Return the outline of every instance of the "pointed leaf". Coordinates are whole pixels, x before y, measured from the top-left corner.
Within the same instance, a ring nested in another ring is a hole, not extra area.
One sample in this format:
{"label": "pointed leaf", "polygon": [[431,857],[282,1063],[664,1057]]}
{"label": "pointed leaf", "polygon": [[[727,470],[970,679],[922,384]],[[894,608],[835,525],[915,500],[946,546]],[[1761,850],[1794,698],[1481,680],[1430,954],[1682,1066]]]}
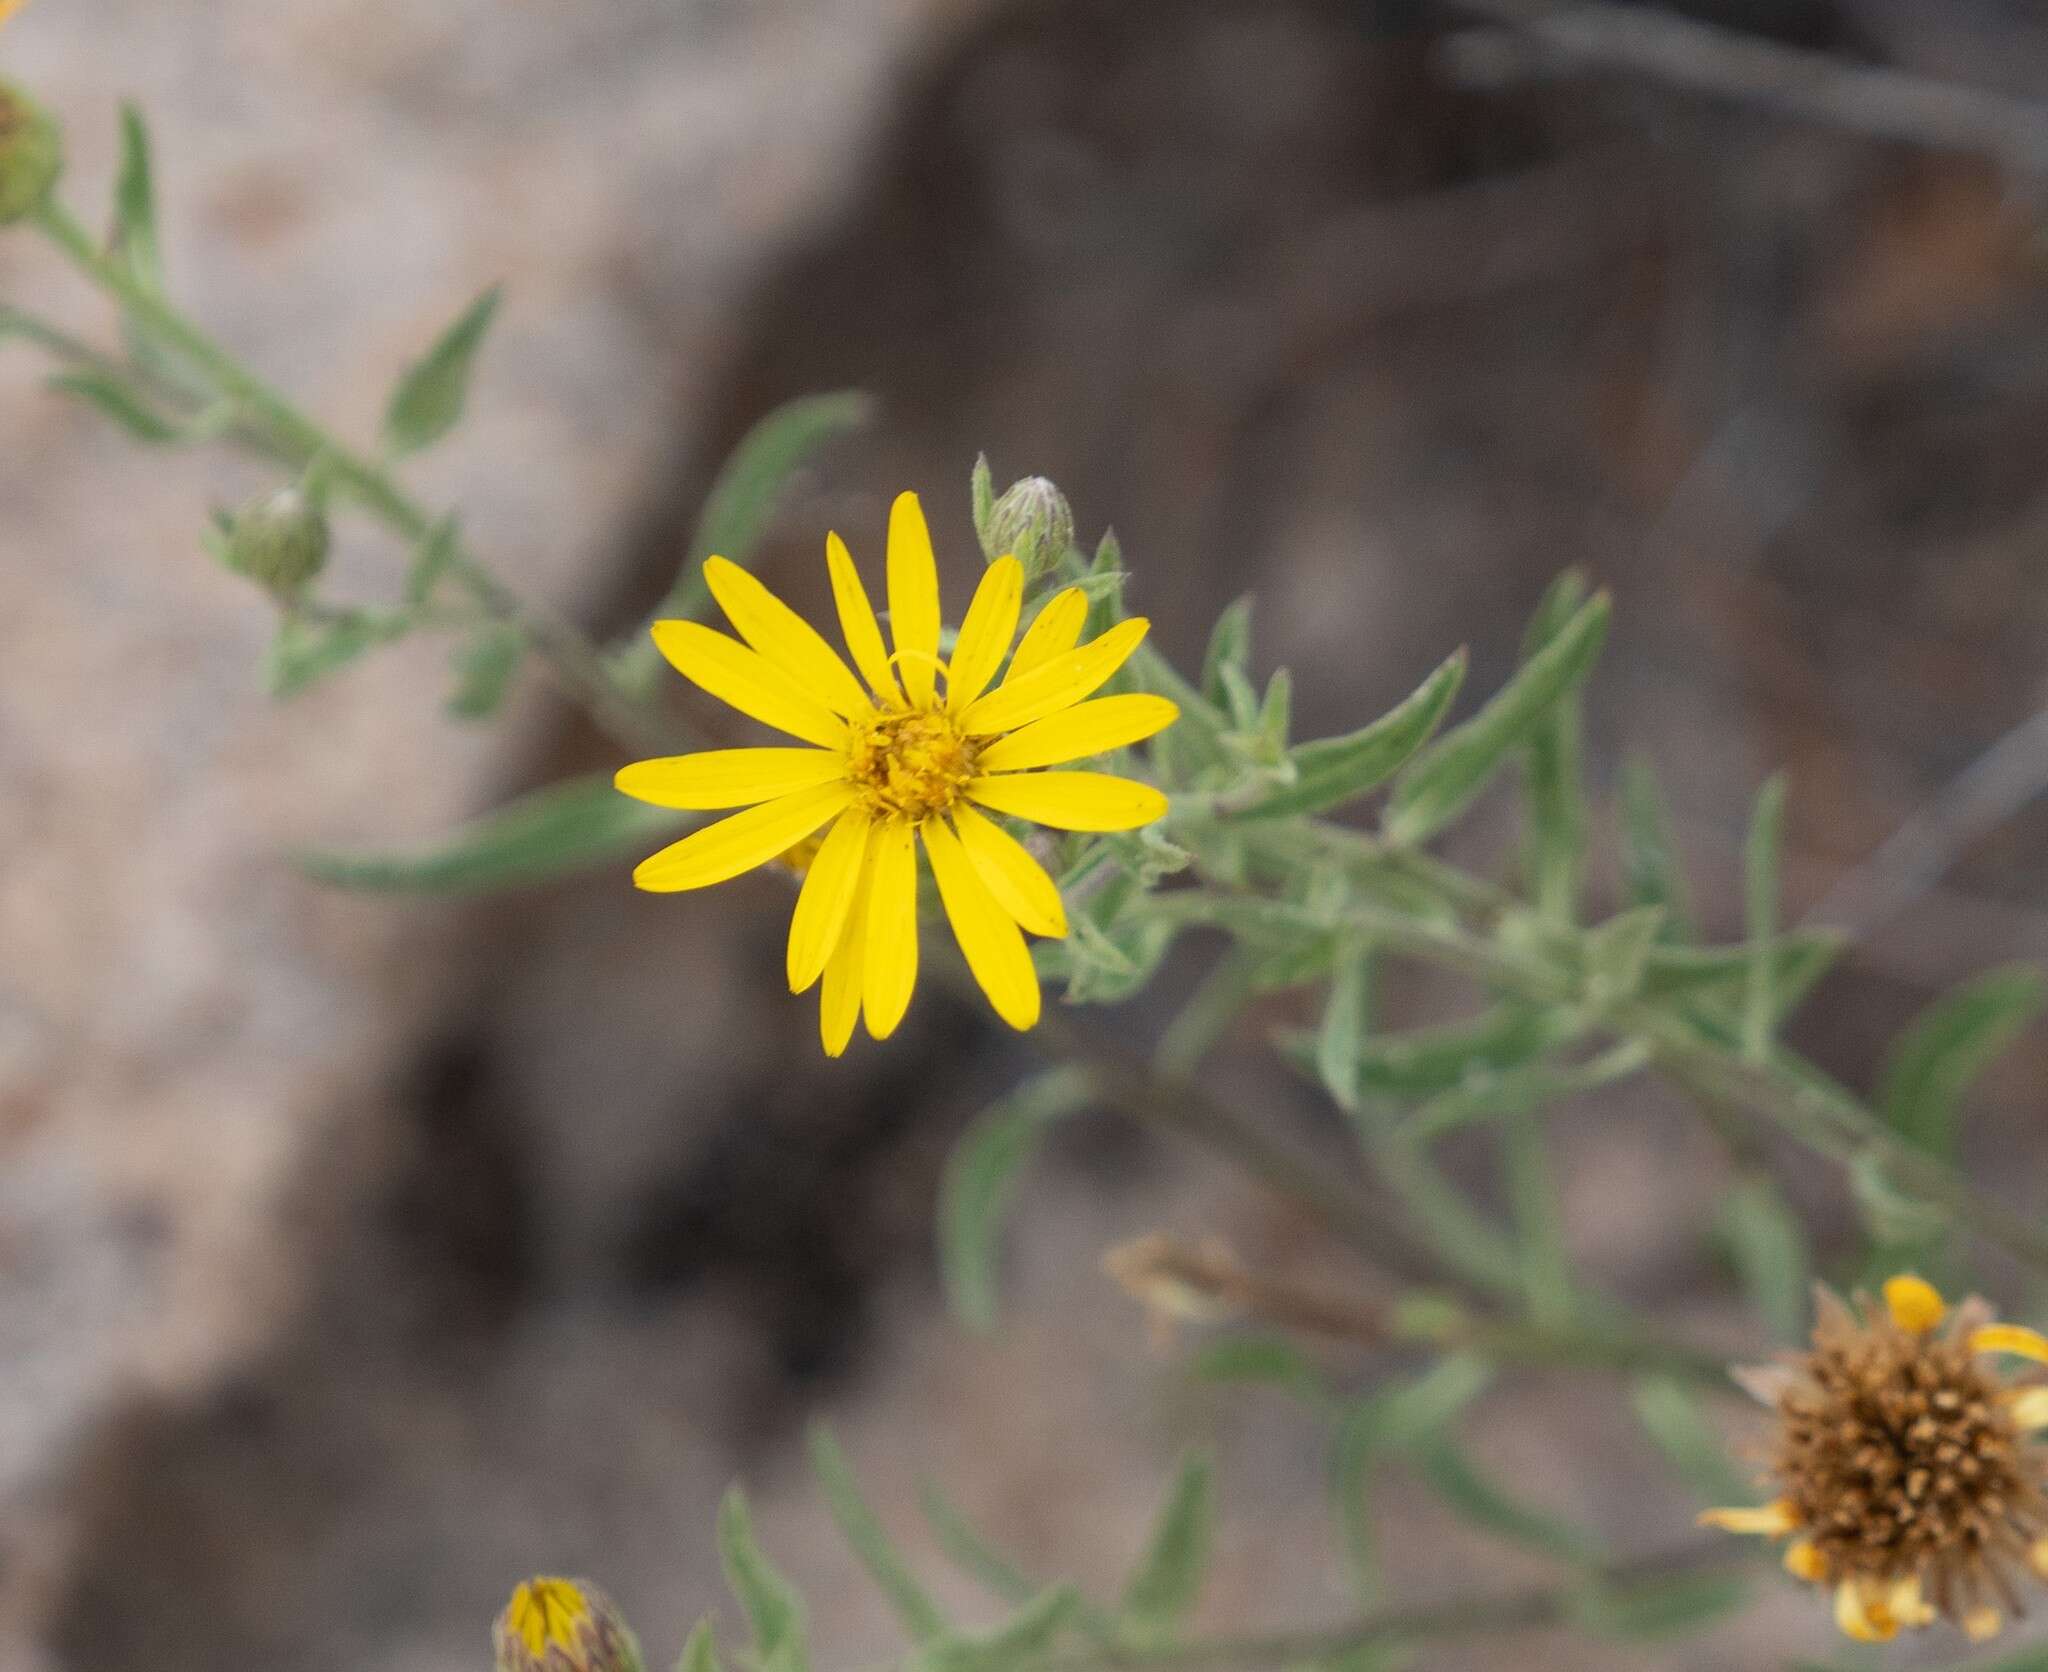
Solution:
{"label": "pointed leaf", "polygon": [[1631,759],[1623,769],[1621,792],[1622,866],[1626,895],[1636,906],[1662,906],[1667,912],[1662,938],[1679,942],[1689,941],[1694,935],[1690,897],[1667,806],[1653,769],[1643,758]]}
{"label": "pointed leaf", "polygon": [[162,269],[158,239],[150,140],[143,116],[137,106],[124,103],[121,113],[121,160],[114,193],[114,219],[109,241],[109,253],[126,267],[136,280],[154,292],[162,289]]}
{"label": "pointed leaf", "polygon": [[89,368],[53,374],[46,382],[51,390],[77,397],[95,408],[135,440],[154,445],[172,444],[189,438],[184,424],[164,414],[141,386],[117,373]]}
{"label": "pointed leaf", "polygon": [[1695,1392],[1669,1376],[1651,1375],[1638,1378],[1630,1388],[1631,1404],[1639,1424],[1699,1501],[1708,1505],[1747,1502],[1756,1487],[1749,1471],[1737,1467],[1720,1437],[1708,1423]]}
{"label": "pointed leaf", "polygon": [[462,643],[455,660],[456,685],[446,704],[451,715],[464,720],[488,719],[500,710],[523,658],[527,643],[523,631],[515,625],[496,621],[476,630]]}
{"label": "pointed leaf", "polygon": [[404,596],[407,603],[418,606],[429,602],[439,582],[453,567],[460,550],[459,524],[455,515],[450,513],[433,524],[417,543],[411,557],[404,585]]}
{"label": "pointed leaf", "polygon": [[1164,1636],[1183,1620],[1198,1598],[1209,1560],[1215,1511],[1214,1466],[1209,1453],[1197,1449],[1184,1457],[1141,1561],[1126,1584],[1121,1603],[1123,1621],[1142,1639]]}
{"label": "pointed leaf", "polygon": [[1231,704],[1223,670],[1233,667],[1241,677],[1247,672],[1251,653],[1251,634],[1254,597],[1248,593],[1232,601],[1217,619],[1205,652],[1201,680],[1202,694],[1217,709],[1227,709]]}
{"label": "pointed leaf", "polygon": [[1591,1533],[1547,1511],[1520,1500],[1488,1480],[1446,1434],[1438,1432],[1417,1448],[1416,1461],[1425,1480],[1454,1512],[1477,1527],[1555,1559],[1578,1565],[1590,1565],[1603,1560],[1603,1544]]}
{"label": "pointed leaf", "polygon": [[690,1632],[677,1663],[676,1672],[724,1672],[718,1655],[713,1620],[707,1616],[696,1624]]}
{"label": "pointed leaf", "polygon": [[1746,936],[1751,950],[1745,986],[1742,1041],[1743,1053],[1752,1062],[1761,1061],[1768,1050],[1781,1009],[1773,991],[1775,967],[1770,951],[1777,932],[1785,778],[1781,774],[1769,780],[1759,793],[1751,821],[1744,859]]}
{"label": "pointed leaf", "polygon": [[1076,1619],[1081,1611],[1081,1598],[1072,1584],[1058,1584],[1040,1593],[997,1631],[977,1638],[954,1639],[930,1647],[918,1659],[923,1672],[1010,1672],[1039,1660]]}
{"label": "pointed leaf", "polygon": [[[1587,821],[1582,778],[1581,704],[1577,687],[1560,696],[1532,730],[1526,749],[1525,778],[1530,820],[1524,859],[1530,896],[1540,913],[1552,923],[1567,924],[1576,921],[1587,837]],[[1556,639],[1583,603],[1586,588],[1582,574],[1568,569],[1554,581],[1541,602],[1525,638],[1523,654],[1525,665]]]}
{"label": "pointed leaf", "polygon": [[475,893],[536,884],[577,871],[623,861],[669,838],[688,825],[691,816],[647,806],[617,793],[608,773],[564,781],[514,801],[453,832],[431,847],[411,852],[315,852],[298,855],[297,864],[315,879],[342,887],[373,890]]}
{"label": "pointed leaf", "polygon": [[970,1328],[983,1333],[993,1328],[997,1310],[997,1266],[1003,1215],[1017,1177],[1055,1121],[1083,1110],[1095,1094],[1093,1078],[1083,1067],[1066,1065],[1035,1075],[984,1111],[955,1145],[941,1181],[939,1209],[939,1259],[953,1312]]}
{"label": "pointed leaf", "polygon": [[919,1644],[934,1641],[950,1630],[946,1617],[917,1580],[863,1496],[848,1459],[827,1426],[820,1422],[811,1425],[808,1442],[811,1462],[823,1488],[829,1510],[838,1529],[912,1637]]}
{"label": "pointed leaf", "polygon": [[1955,1155],[1964,1093],[1998,1055],[2041,1014],[2048,987],[2039,971],[2029,966],[2017,965],[1986,972],[1939,998],[1916,1018],[1890,1051],[1875,1100],[1884,1119],[1898,1134],[1927,1151],[1949,1159]]}
{"label": "pointed leaf", "polygon": [[1339,956],[1316,1042],[1316,1067],[1319,1078],[1340,1108],[1348,1112],[1356,1111],[1360,1101],[1362,1059],[1370,1017],[1372,961],[1369,948],[1360,945]]}
{"label": "pointed leaf", "polygon": [[1603,591],[1589,600],[1478,714],[1439,740],[1407,767],[1395,784],[1386,824],[1387,839],[1405,845],[1425,840],[1456,818],[1488,784],[1513,751],[1526,742],[1559,700],[1577,688],[1588,675],[1604,642],[1611,612],[1609,596]]}
{"label": "pointed leaf", "polygon": [[464,413],[476,358],[501,300],[501,289],[495,285],[483,293],[404,374],[389,403],[384,424],[384,445],[390,456],[400,457],[421,451],[442,438],[459,423]]}
{"label": "pointed leaf", "polygon": [[1719,1234],[1739,1274],[1749,1303],[1781,1340],[1796,1341],[1804,1332],[1810,1289],[1810,1262],[1805,1231],[1773,1178],[1758,1173],[1737,1184],[1722,1200],[1718,1223]]}
{"label": "pointed leaf", "polygon": [[737,1485],[729,1490],[720,1507],[717,1522],[717,1546],[728,1583],[752,1627],[756,1660],[800,1668],[805,1664],[805,1611],[802,1598],[758,1546],[745,1493]]}

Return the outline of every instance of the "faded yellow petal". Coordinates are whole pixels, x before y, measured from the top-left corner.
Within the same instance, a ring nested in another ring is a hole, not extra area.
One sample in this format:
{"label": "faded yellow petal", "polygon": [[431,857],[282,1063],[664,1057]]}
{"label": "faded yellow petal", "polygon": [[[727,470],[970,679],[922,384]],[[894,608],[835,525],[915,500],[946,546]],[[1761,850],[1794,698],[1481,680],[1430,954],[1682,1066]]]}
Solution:
{"label": "faded yellow petal", "polygon": [[2004,1622],[2003,1615],[1998,1608],[1986,1605],[1972,1609],[1963,1616],[1960,1623],[1968,1639],[1975,1644],[1992,1640],[2002,1632]]}
{"label": "faded yellow petal", "polygon": [[903,492],[893,502],[888,533],[887,570],[891,629],[896,652],[895,668],[913,708],[929,705],[934,695],[941,622],[941,609],[935,557],[922,507],[915,493]]}
{"label": "faded yellow petal", "polygon": [[874,703],[851,670],[816,630],[753,575],[725,558],[714,556],[706,560],[704,573],[712,594],[741,637],[770,662],[785,670],[807,695],[842,716],[853,717],[873,713]]}
{"label": "faded yellow petal", "polygon": [[2037,1577],[2048,1580],[2048,1536],[2034,1540],[2030,1545],[2027,1557],[2028,1564]]}
{"label": "faded yellow petal", "polygon": [[991,893],[1026,931],[1049,938],[1063,938],[1069,930],[1058,887],[1030,852],[1010,834],[962,800],[951,811],[960,841]]}
{"label": "faded yellow petal", "polygon": [[1901,1274],[1888,1279],[1883,1285],[1883,1295],[1893,1322],[1901,1329],[1914,1334],[1925,1334],[1938,1327],[1946,1314],[1946,1305],[1938,1290],[1931,1284],[1915,1275]]}
{"label": "faded yellow petal", "polygon": [[1019,927],[989,891],[957,838],[940,818],[932,818],[921,827],[944,909],[969,968],[998,1015],[1012,1027],[1023,1031],[1035,1025],[1040,1016],[1041,996],[1034,966]]}
{"label": "faded yellow petal", "polygon": [[864,860],[844,928],[824,971],[820,1004],[820,1028],[822,1042],[827,1055],[835,1058],[845,1052],[861,1010],[869,888],[872,869],[872,843]]}
{"label": "faded yellow petal", "polygon": [[1084,702],[1047,716],[999,739],[982,751],[979,762],[984,772],[997,773],[1058,765],[1108,752],[1151,737],[1173,723],[1180,716],[1178,706],[1167,698],[1148,694],[1124,694]]}
{"label": "faded yellow petal", "polygon": [[1800,1538],[1791,1542],[1784,1551],[1783,1562],[1786,1571],[1796,1578],[1808,1583],[1824,1583],[1827,1577],[1827,1564],[1815,1545],[1808,1539]]}
{"label": "faded yellow petal", "polygon": [[1004,684],[1016,680],[1074,648],[1085,625],[1089,606],[1085,593],[1079,587],[1068,587],[1048,600],[1025,631],[1005,676]]}
{"label": "faded yellow petal", "polygon": [[2015,1390],[2010,1396],[2008,1408],[2013,1424],[2023,1432],[2037,1432],[2048,1428],[2048,1386],[2037,1385]]}
{"label": "faded yellow petal", "polygon": [[1856,1580],[1845,1580],[1837,1586],[1835,1597],[1835,1617],[1838,1628],[1851,1639],[1862,1642],[1887,1642],[1897,1635],[1897,1624],[1885,1610],[1881,1597]]}
{"label": "faded yellow petal", "polygon": [[1053,771],[977,777],[968,784],[966,794],[980,805],[1054,828],[1083,831],[1113,831],[1133,829],[1156,821],[1169,810],[1168,797],[1152,786],[1111,775],[1089,772]]}
{"label": "faded yellow petal", "polygon": [[1779,1499],[1763,1506],[1718,1508],[1703,1512],[1697,1518],[1698,1524],[1733,1533],[1777,1537],[1795,1531],[1799,1524],[1790,1499]]}
{"label": "faded yellow petal", "polygon": [[848,913],[861,875],[872,822],[865,810],[852,806],[838,817],[809,866],[793,915],[787,949],[787,975],[792,992],[802,992],[818,980],[844,932]]}
{"label": "faded yellow petal", "polygon": [[844,722],[823,704],[793,688],[790,678],[748,646],[697,622],[674,620],[657,622],[652,630],[656,645],[677,671],[712,695],[760,722],[830,749],[842,746],[848,733]]}
{"label": "faded yellow petal", "polygon": [[901,820],[880,823],[871,841],[873,848],[863,981],[866,1025],[873,1038],[885,1039],[896,1029],[906,1011],[914,989],[918,967],[917,884],[914,828]]}
{"label": "faded yellow petal", "polygon": [[1020,610],[1024,578],[1022,566],[1014,556],[1002,556],[987,566],[963,621],[949,665],[947,708],[957,713],[982,694],[1014,639]]}
{"label": "faded yellow petal", "polygon": [[1982,1327],[1969,1333],[1968,1343],[1972,1351],[1983,1353],[2005,1353],[2038,1362],[2048,1363],[2048,1338],[2035,1330],[2015,1325],[1997,1324]]}
{"label": "faded yellow petal", "polygon": [[835,783],[795,793],[736,814],[696,831],[641,862],[633,874],[634,885],[650,892],[672,892],[698,888],[725,881],[782,854],[851,804],[855,794],[849,784]]}
{"label": "faded yellow petal", "polygon": [[855,666],[881,702],[890,705],[901,705],[902,691],[891,669],[888,655],[877,618],[845,544],[836,533],[827,535],[827,558],[841,629]]}
{"label": "faded yellow petal", "polygon": [[1113,676],[1145,637],[1150,624],[1141,617],[1117,624],[1084,646],[1057,655],[1022,676],[1012,678],[966,707],[958,717],[963,730],[975,736],[1007,732],[1082,701]]}
{"label": "faded yellow petal", "polygon": [[1893,1582],[1883,1590],[1883,1609],[1898,1628],[1920,1629],[1932,1624],[1936,1617],[1936,1611],[1925,1599],[1918,1576],[1909,1576]]}
{"label": "faded yellow petal", "polygon": [[823,749],[770,747],[706,751],[688,755],[644,760],[619,769],[614,784],[625,795],[658,806],[687,810],[709,810],[751,805],[845,777],[845,757]]}

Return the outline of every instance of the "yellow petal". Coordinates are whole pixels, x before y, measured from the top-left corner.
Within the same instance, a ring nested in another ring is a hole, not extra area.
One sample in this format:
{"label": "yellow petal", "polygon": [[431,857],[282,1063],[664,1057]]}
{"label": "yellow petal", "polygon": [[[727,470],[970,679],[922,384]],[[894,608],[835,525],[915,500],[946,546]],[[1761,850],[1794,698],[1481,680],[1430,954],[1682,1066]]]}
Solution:
{"label": "yellow petal", "polygon": [[614,783],[622,793],[653,805],[684,810],[709,810],[751,805],[845,777],[845,758],[834,751],[803,748],[741,748],[646,760],[619,769]]}
{"label": "yellow petal", "polygon": [[1902,1274],[1888,1279],[1883,1285],[1883,1295],[1893,1322],[1901,1329],[1914,1334],[1927,1334],[1939,1325],[1946,1313],[1945,1302],[1933,1285],[1914,1275]]}
{"label": "yellow petal", "polygon": [[892,506],[888,535],[887,567],[889,603],[898,674],[913,708],[928,706],[934,696],[941,617],[937,572],[931,541],[919,500],[913,492],[900,493]]}
{"label": "yellow petal", "polygon": [[787,973],[791,992],[802,992],[818,980],[842,936],[860,876],[872,822],[864,809],[850,808],[839,816],[810,865],[793,915],[787,950]]}
{"label": "yellow petal", "polygon": [[918,966],[917,883],[914,826],[893,819],[878,825],[873,839],[863,981],[866,1025],[873,1038],[886,1039],[900,1023],[914,990]]}
{"label": "yellow petal", "polygon": [[845,663],[816,630],[753,575],[725,558],[714,556],[706,560],[704,573],[712,594],[741,637],[770,662],[785,670],[808,696],[841,715],[851,717],[872,713],[874,703]]}
{"label": "yellow petal", "polygon": [[1044,604],[1020,641],[1005,678],[1006,684],[1028,674],[1052,659],[1074,649],[1085,624],[1089,606],[1085,593],[1079,587],[1068,587]]}
{"label": "yellow petal", "polygon": [[982,879],[999,902],[1028,932],[1050,938],[1062,938],[1069,932],[1058,887],[1030,852],[1007,832],[963,801],[952,808],[957,834]]}
{"label": "yellow petal", "polygon": [[1843,1580],[1836,1589],[1835,1614],[1837,1627],[1851,1639],[1862,1642],[1887,1642],[1897,1635],[1897,1624],[1884,1609],[1882,1598],[1873,1590],[1868,1592],[1863,1583],[1855,1580]]}
{"label": "yellow petal", "polygon": [[1699,1525],[1713,1527],[1732,1533],[1777,1537],[1795,1531],[1799,1525],[1792,1503],[1786,1498],[1761,1506],[1711,1509],[1700,1514],[1697,1519]]}
{"label": "yellow petal", "polygon": [[845,783],[834,783],[792,794],[733,815],[697,831],[642,861],[633,874],[634,885],[648,891],[671,892],[704,887],[733,877],[778,856],[815,831],[852,802],[855,792]]}
{"label": "yellow petal", "polygon": [[1937,1613],[1924,1597],[1918,1576],[1910,1576],[1891,1583],[1884,1591],[1884,1611],[1897,1627],[1918,1629],[1932,1624]]}
{"label": "yellow petal", "polygon": [[1823,1583],[1827,1576],[1827,1565],[1817,1548],[1810,1540],[1802,1538],[1793,1541],[1786,1547],[1783,1557],[1783,1565],[1789,1574],[1807,1583]]}
{"label": "yellow petal", "polygon": [[989,891],[957,839],[941,818],[932,818],[921,827],[944,909],[969,968],[999,1016],[1017,1030],[1029,1029],[1039,1018],[1042,998],[1031,957],[1018,926]]}
{"label": "yellow petal", "polygon": [[1999,1324],[1985,1326],[1971,1332],[1967,1342],[1972,1351],[1982,1353],[2005,1353],[2038,1362],[2048,1363],[2048,1339],[2039,1332],[2022,1326]]}
{"label": "yellow petal", "polygon": [[865,953],[865,942],[873,851],[871,843],[862,865],[846,923],[824,971],[820,1005],[821,1039],[827,1056],[836,1058],[845,1052],[861,1009]]}
{"label": "yellow petal", "polygon": [[1139,617],[1118,624],[1087,644],[1056,655],[1026,674],[1011,679],[965,708],[958,717],[963,730],[976,736],[1007,732],[1082,701],[1107,681],[1125,662],[1145,636],[1150,623]]}
{"label": "yellow petal", "polygon": [[1057,765],[1097,755],[1149,738],[1173,723],[1179,716],[1178,706],[1167,698],[1146,694],[1125,694],[1084,702],[1047,716],[999,739],[980,753],[981,770],[996,773]]}
{"label": "yellow petal", "polygon": [[2035,1385],[2015,1390],[2009,1395],[2008,1411],[2015,1426],[2023,1432],[2037,1432],[2048,1428],[2048,1386]]}
{"label": "yellow petal", "polygon": [[1987,1642],[1999,1635],[2003,1627],[2003,1615],[1997,1607],[1981,1606],[1971,1610],[1962,1617],[1961,1624],[1967,1638],[1974,1643]]}
{"label": "yellow petal", "polygon": [[855,666],[884,704],[901,704],[902,694],[891,667],[878,622],[848,550],[837,534],[827,535],[828,564],[842,632]]}
{"label": "yellow petal", "polygon": [[1020,610],[1024,576],[1022,566],[1014,556],[996,558],[986,569],[963,621],[949,665],[947,708],[957,713],[983,693],[1014,639]]}
{"label": "yellow petal", "polygon": [[978,777],[967,784],[966,795],[983,806],[1058,829],[1089,831],[1116,831],[1136,828],[1156,821],[1168,811],[1168,798],[1154,787],[1131,780],[1093,772],[1055,771]]}
{"label": "yellow petal", "polygon": [[2029,1547],[2027,1559],[2029,1566],[2037,1577],[2048,1580],[2048,1536],[2034,1540]]}
{"label": "yellow petal", "polygon": [[715,697],[762,723],[828,748],[843,746],[847,733],[845,723],[821,703],[793,688],[790,678],[754,650],[698,622],[664,620],[653,625],[653,637],[662,654],[684,676]]}

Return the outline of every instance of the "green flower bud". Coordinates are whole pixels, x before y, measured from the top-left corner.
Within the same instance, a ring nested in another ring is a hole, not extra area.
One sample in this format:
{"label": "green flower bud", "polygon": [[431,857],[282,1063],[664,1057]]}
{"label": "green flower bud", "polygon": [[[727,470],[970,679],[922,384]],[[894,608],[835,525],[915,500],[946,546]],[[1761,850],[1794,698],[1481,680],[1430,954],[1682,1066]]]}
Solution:
{"label": "green flower bud", "polygon": [[229,567],[266,588],[283,602],[297,599],[324,568],[329,548],[329,529],[323,513],[299,487],[287,487],[250,503],[236,516],[224,553]]}
{"label": "green flower bud", "polygon": [[994,503],[981,538],[988,561],[1013,554],[1024,568],[1028,581],[1042,577],[1063,559],[1074,541],[1074,517],[1069,503],[1052,482],[1042,477],[1028,477],[1013,484]]}
{"label": "green flower bud", "polygon": [[645,1672],[638,1643],[609,1598],[586,1582],[538,1576],[520,1584],[493,1629],[496,1672]]}
{"label": "green flower bud", "polygon": [[62,138],[55,122],[17,86],[0,81],[0,227],[22,220],[37,210],[49,196],[62,171]]}

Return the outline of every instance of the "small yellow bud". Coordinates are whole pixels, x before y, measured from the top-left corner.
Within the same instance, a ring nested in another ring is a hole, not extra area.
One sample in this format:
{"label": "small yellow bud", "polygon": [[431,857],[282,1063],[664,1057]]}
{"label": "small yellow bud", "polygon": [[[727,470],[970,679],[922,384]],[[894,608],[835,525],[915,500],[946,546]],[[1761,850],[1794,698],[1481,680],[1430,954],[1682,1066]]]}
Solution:
{"label": "small yellow bud", "polygon": [[1075,525],[1071,505],[1052,482],[1042,477],[1029,477],[1015,483],[995,501],[980,537],[986,558],[991,562],[1004,555],[1014,555],[1024,570],[1028,581],[1044,576],[1064,558],[1074,539]]}
{"label": "small yellow bud", "polygon": [[1884,1298],[1894,1323],[1900,1328],[1914,1334],[1925,1334],[1937,1327],[1946,1315],[1945,1302],[1933,1285],[1914,1275],[1902,1274],[1888,1279],[1883,1286]]}
{"label": "small yellow bud", "polygon": [[268,589],[283,602],[294,601],[325,567],[330,540],[326,517],[299,487],[288,487],[249,503],[235,518],[225,548],[227,566]]}
{"label": "small yellow bud", "polygon": [[538,1576],[519,1584],[493,1630],[496,1672],[645,1672],[637,1642],[618,1612],[603,1593],[583,1581]]}
{"label": "small yellow bud", "polygon": [[63,164],[61,137],[55,122],[17,86],[0,81],[0,226],[20,221],[36,211],[49,196],[61,174]]}

